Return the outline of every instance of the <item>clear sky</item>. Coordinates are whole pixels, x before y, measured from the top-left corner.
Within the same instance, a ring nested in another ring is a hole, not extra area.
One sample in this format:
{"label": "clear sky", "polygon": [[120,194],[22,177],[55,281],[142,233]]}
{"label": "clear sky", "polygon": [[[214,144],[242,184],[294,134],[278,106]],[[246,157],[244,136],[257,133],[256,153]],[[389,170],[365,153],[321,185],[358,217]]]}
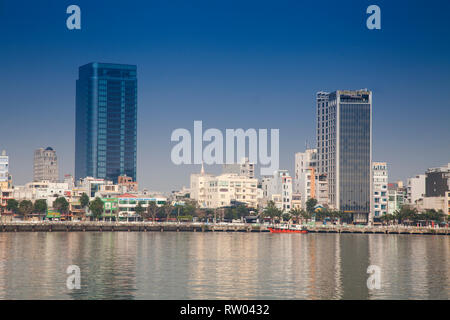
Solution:
{"label": "clear sky", "polygon": [[[74,173],[75,83],[79,66],[93,61],[136,64],[138,68],[138,179],[141,186],[153,190],[170,191],[189,184],[189,174],[200,169],[198,165],[176,166],[170,161],[170,152],[174,144],[170,140],[171,132],[178,127],[193,130],[193,120],[202,120],[204,128],[280,128],[280,167],[293,173],[294,153],[305,149],[305,140],[315,143],[315,93],[320,90],[353,89],[367,88],[373,91],[373,161],[388,161],[390,181],[406,178],[450,161],[450,23],[448,19],[450,1],[363,1],[296,1],[194,0],[102,1],[60,0],[24,1],[0,0],[0,149],[6,149],[10,157],[10,166],[15,184],[22,184],[32,179],[33,150],[37,148],[51,146],[58,152],[61,174]],[[70,31],[66,27],[66,7],[75,3],[81,7],[81,30]],[[381,9],[381,30],[367,30],[366,25],[366,7],[376,3]]]}

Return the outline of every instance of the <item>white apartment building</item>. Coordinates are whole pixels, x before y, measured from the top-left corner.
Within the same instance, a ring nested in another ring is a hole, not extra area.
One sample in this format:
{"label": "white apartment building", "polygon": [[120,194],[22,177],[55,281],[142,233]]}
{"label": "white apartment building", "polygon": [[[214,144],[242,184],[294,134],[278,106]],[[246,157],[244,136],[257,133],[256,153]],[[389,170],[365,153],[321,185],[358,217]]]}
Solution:
{"label": "white apartment building", "polygon": [[196,200],[198,204],[201,208],[217,208],[229,206],[235,203],[245,203],[248,207],[257,208],[258,202],[258,191],[257,187],[258,183],[257,179],[233,173],[228,173],[217,176],[205,174],[203,166],[200,174],[192,174],[191,179],[190,188],[191,192],[190,197]]}
{"label": "white apartment building", "polygon": [[56,153],[50,146],[45,149],[41,148],[36,150],[34,153],[34,181],[37,182],[42,181],[46,181],[57,182],[59,178],[58,163]]}
{"label": "white apartment building", "polygon": [[24,200],[29,200],[33,202],[39,199],[45,199],[49,208],[53,207],[53,201],[60,197],[70,197],[72,190],[67,183],[62,183],[46,181],[42,181],[40,182],[30,182],[23,186],[15,186],[13,189],[13,198],[19,201]]}
{"label": "white apartment building", "polygon": [[373,199],[372,201],[372,208],[371,213],[374,218],[379,218],[383,215],[388,214],[388,170],[386,162],[372,162],[372,175],[373,179],[372,194]]}
{"label": "white apartment building", "polygon": [[425,195],[425,184],[426,176],[424,173],[408,179],[407,182],[407,188],[406,203],[410,205],[414,205],[418,200],[423,198]]}
{"label": "white apartment building", "polygon": [[300,184],[302,176],[308,168],[317,168],[317,149],[310,148],[312,149],[306,149],[306,152],[299,152],[295,153],[295,170],[294,189],[293,187],[295,193],[302,193]]}
{"label": "white apartment building", "polygon": [[190,198],[196,200],[199,206],[203,208],[208,208],[206,198],[207,200],[207,191],[206,186],[209,185],[209,181],[215,177],[213,175],[205,173],[203,163],[200,172],[201,173],[191,174],[190,179]]}
{"label": "white apartment building", "polygon": [[241,159],[240,163],[232,164],[223,164],[222,171],[222,173],[232,173],[250,178],[255,178],[255,165],[254,163],[249,161],[250,160],[246,157],[245,157]]}
{"label": "white apartment building", "polygon": [[292,192],[293,187],[292,178],[287,170],[276,170],[273,176],[263,178],[262,181],[263,196],[267,199],[276,202],[272,197],[276,197],[280,199],[278,206],[281,211],[288,212],[292,209]]}
{"label": "white apartment building", "polygon": [[315,192],[316,180],[315,182],[316,172],[314,167],[310,167],[308,168],[304,168],[301,173],[298,185],[299,185],[298,191],[296,193],[301,193],[302,208],[305,209],[306,207],[306,203],[310,198],[314,198],[316,197]]}
{"label": "white apartment building", "polygon": [[295,153],[295,171],[294,192],[301,195],[302,208],[306,210],[306,203],[308,199],[315,198],[320,205],[324,206],[328,204],[328,181],[326,173],[319,174],[317,169],[318,167],[318,156],[317,149],[308,149],[304,152]]}
{"label": "white apartment building", "polygon": [[6,154],[6,150],[3,150],[0,156],[0,190],[3,189],[7,189],[9,186],[9,158]]}
{"label": "white apartment building", "polygon": [[163,206],[167,201],[167,197],[149,196],[139,194],[135,195],[126,193],[122,195],[118,196],[118,216],[124,218],[131,218],[136,216],[135,210],[137,205],[140,204],[143,208],[147,210],[147,208],[150,202],[153,202],[159,207]]}

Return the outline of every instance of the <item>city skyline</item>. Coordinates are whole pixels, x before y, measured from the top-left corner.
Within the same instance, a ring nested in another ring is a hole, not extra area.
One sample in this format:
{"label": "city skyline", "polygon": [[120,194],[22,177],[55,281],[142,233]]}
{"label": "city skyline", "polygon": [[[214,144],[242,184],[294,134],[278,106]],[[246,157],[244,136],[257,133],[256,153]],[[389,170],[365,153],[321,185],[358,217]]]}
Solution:
{"label": "city skyline", "polygon": [[[0,27],[12,31],[5,35],[4,49],[0,53],[8,78],[1,79],[2,105],[16,111],[3,113],[4,124],[0,129],[0,149],[7,149],[14,185],[32,181],[32,151],[43,146],[51,146],[58,152],[60,175],[74,172],[75,93],[74,86],[78,66],[94,61],[135,64],[139,69],[138,97],[140,108],[138,115],[138,180],[141,186],[152,190],[171,191],[189,185],[189,175],[200,170],[200,165],[176,166],[170,162],[170,133],[177,128],[191,128],[193,120],[202,120],[207,128],[280,128],[280,169],[286,169],[293,174],[295,152],[302,152],[306,141],[314,145],[315,92],[323,90],[370,88],[374,95],[373,108],[373,161],[386,161],[390,167],[389,181],[408,178],[449,162],[450,150],[440,147],[439,141],[448,141],[450,133],[446,120],[450,117],[449,99],[450,65],[446,55],[449,43],[437,40],[448,35],[449,27],[444,21],[445,4],[432,0],[427,8],[410,8],[406,5],[380,2],[383,13],[383,29],[378,31],[368,31],[364,24],[366,3],[356,6],[347,1],[341,4],[327,3],[331,16],[322,12],[319,4],[305,4],[287,13],[282,4],[268,6],[265,2],[256,7],[245,3],[240,14],[223,5],[202,3],[198,12],[179,3],[173,9],[171,5],[101,6],[80,0],[83,17],[82,30],[72,33],[65,28],[65,5],[31,5],[30,12],[22,12],[20,6],[12,3],[4,4],[1,12]],[[127,17],[126,27],[119,21],[105,26],[95,20],[101,9],[110,17],[119,17],[121,10]],[[37,13],[43,22],[33,29],[22,23]],[[168,12],[172,12],[169,22],[159,18]],[[207,171],[219,172],[219,168],[206,167]],[[121,46],[111,45],[112,36]],[[410,25],[410,19],[421,22]]]}

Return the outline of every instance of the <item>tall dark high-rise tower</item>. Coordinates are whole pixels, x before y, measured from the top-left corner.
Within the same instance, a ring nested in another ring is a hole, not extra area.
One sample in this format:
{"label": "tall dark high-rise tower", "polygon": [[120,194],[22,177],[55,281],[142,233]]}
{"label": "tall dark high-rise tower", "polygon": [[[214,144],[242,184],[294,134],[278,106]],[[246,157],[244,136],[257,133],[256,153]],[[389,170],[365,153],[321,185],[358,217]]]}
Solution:
{"label": "tall dark high-rise tower", "polygon": [[137,87],[136,66],[132,65],[101,63],[90,63],[79,67],[79,77],[76,83],[76,126],[75,157],[75,176],[76,180],[89,176],[106,179],[117,182],[118,176],[126,174],[136,182],[137,127]]}
{"label": "tall dark high-rise tower", "polygon": [[369,222],[371,218],[370,214],[372,193],[372,93],[367,90],[339,90],[331,93],[323,92],[317,92],[317,145],[319,174],[327,174],[329,190],[329,203],[337,209],[352,214],[354,222]]}

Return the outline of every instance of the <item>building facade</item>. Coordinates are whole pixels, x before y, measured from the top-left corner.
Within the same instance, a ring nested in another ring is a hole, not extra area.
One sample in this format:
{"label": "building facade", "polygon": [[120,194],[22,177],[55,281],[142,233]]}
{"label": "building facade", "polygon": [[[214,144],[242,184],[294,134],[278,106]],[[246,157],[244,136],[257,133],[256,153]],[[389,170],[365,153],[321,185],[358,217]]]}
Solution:
{"label": "building facade", "polygon": [[258,183],[257,179],[232,173],[228,173],[215,176],[209,174],[205,174],[202,167],[202,173],[198,174],[192,174],[191,179],[190,198],[196,200],[200,208],[216,208],[227,207],[232,205],[241,203],[251,208],[257,208],[258,202],[258,193],[257,189]]}
{"label": "building facade", "polygon": [[251,162],[250,162],[248,158],[242,158],[240,162],[241,163],[231,164],[223,164],[222,171],[222,173],[232,173],[236,174],[250,178],[255,178],[255,164]]}
{"label": "building facade", "polygon": [[295,153],[295,169],[294,184],[293,188],[295,193],[302,193],[302,190],[304,183],[302,183],[302,178],[307,170],[311,168],[317,168],[317,149],[310,148],[305,150],[305,152],[299,152]]}
{"label": "building facade", "polygon": [[425,197],[425,183],[426,175],[424,174],[420,174],[422,175],[417,175],[414,177],[408,179],[407,182],[407,190],[406,203],[410,205],[414,205],[419,200]]}
{"label": "building facade", "polygon": [[406,204],[407,189],[403,186],[403,182],[401,181],[396,181],[398,182],[388,184],[388,214],[393,214],[397,211],[401,210],[401,208]]}
{"label": "building facade", "polygon": [[117,183],[119,175],[126,175],[136,181],[137,128],[137,84],[136,65],[98,63],[90,63],[79,68],[79,77],[76,83],[76,126],[75,157],[75,180],[90,176],[110,180]]}
{"label": "building facade", "polygon": [[345,212],[352,213],[353,221],[364,223],[370,222],[372,218],[370,214],[372,196],[372,179],[371,175],[372,161],[372,93],[366,89],[357,91],[339,90],[331,93],[325,92],[318,92],[316,97],[317,101],[317,126],[316,130],[318,158],[318,173],[327,174],[328,180],[330,206]]}
{"label": "building facade", "polygon": [[295,169],[294,192],[300,194],[303,208],[306,209],[306,203],[308,199],[315,198],[320,206],[328,206],[328,181],[326,173],[319,173],[318,168],[318,154],[317,149],[306,149],[305,152],[300,152],[295,154]]}
{"label": "building facade", "polygon": [[132,178],[125,175],[123,176],[119,176],[118,179],[118,184],[126,188],[126,192],[138,192],[138,182],[132,180]]}
{"label": "building facade", "polygon": [[388,170],[386,162],[373,162],[372,167],[373,184],[372,193],[373,200],[372,203],[372,212],[374,219],[378,219],[382,216],[388,214]]}
{"label": "building facade", "polygon": [[[120,220],[125,220],[136,219],[140,217],[136,214],[136,207],[140,204],[146,211],[151,201],[155,203],[157,207],[161,207],[168,201],[166,197],[162,197],[148,196],[137,194],[138,195],[130,194],[126,193],[118,196],[117,198],[107,198],[102,199],[105,203],[105,210],[105,214],[109,214],[112,216],[116,215],[115,210],[113,209],[117,209],[117,214]],[[110,205],[106,205],[108,203]],[[110,209],[110,211],[107,210]]]}
{"label": "building facade", "polygon": [[10,178],[9,177],[9,158],[7,155],[5,150],[3,150],[0,156],[0,190],[9,188],[9,182]]}
{"label": "building facade", "polygon": [[425,191],[426,197],[441,197],[445,196],[445,192],[450,191],[450,163],[446,166],[435,168],[428,169],[426,172],[425,185]]}
{"label": "building facade", "polygon": [[37,182],[41,181],[45,181],[56,182],[59,180],[58,161],[56,153],[57,152],[50,147],[45,148],[47,149],[41,148],[35,150],[34,155],[34,163],[33,168],[34,176],[33,181]]}
{"label": "building facade", "polygon": [[287,170],[278,170],[274,172],[273,176],[263,178],[262,183],[263,197],[268,200],[274,201],[278,208],[284,212],[289,212],[292,208],[292,203],[293,185],[292,178]]}

